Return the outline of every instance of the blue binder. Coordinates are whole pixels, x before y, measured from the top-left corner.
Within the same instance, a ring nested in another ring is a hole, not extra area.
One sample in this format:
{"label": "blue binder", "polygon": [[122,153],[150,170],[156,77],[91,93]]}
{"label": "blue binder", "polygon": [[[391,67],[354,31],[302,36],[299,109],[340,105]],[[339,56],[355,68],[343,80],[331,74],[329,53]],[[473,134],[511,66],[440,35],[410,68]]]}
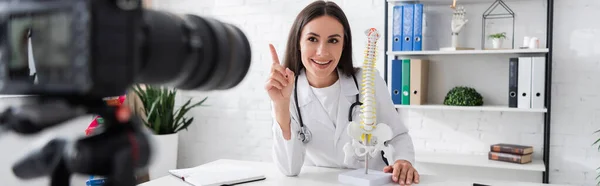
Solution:
{"label": "blue binder", "polygon": [[403,38],[402,45],[402,51],[412,51],[413,49],[413,41],[412,43],[413,37],[413,30],[414,26],[413,22],[414,14],[414,5],[410,4],[403,6],[403,21],[402,28],[403,30],[402,35],[404,39]]}
{"label": "blue binder", "polygon": [[416,51],[422,51],[422,33],[423,13],[423,4],[414,4],[414,26],[413,35],[414,33],[413,42],[413,50]]}
{"label": "blue binder", "polygon": [[393,103],[396,104],[400,105],[401,104],[402,94],[402,60],[400,59],[393,59],[391,65],[391,94]]}
{"label": "blue binder", "polygon": [[392,32],[393,36],[392,47],[392,51],[402,51],[402,39],[403,41],[402,32],[402,20],[403,6],[394,6],[393,13],[393,20]]}

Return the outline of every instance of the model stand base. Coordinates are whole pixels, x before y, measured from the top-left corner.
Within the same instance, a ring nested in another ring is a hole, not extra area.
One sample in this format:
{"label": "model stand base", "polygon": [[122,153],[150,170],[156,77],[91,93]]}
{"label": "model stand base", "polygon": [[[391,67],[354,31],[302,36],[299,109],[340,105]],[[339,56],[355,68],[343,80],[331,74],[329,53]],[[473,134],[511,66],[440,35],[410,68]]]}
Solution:
{"label": "model stand base", "polygon": [[364,186],[379,186],[388,184],[393,182],[391,173],[386,173],[379,171],[369,169],[368,174],[365,174],[365,169],[358,169],[339,174],[338,177],[339,182],[345,185]]}

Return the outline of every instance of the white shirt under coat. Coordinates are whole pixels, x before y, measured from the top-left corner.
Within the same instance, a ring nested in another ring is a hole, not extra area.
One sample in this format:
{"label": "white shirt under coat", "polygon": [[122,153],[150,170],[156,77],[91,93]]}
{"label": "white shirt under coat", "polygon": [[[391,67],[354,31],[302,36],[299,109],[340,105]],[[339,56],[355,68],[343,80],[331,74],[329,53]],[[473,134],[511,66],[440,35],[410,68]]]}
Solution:
{"label": "white shirt under coat", "polygon": [[[300,173],[303,165],[340,168],[364,168],[364,160],[355,158],[352,164],[345,164],[343,148],[346,143],[351,142],[351,138],[347,135],[348,117],[349,108],[355,101],[361,87],[357,88],[352,77],[343,75],[339,70],[339,91],[331,91],[338,94],[337,109],[334,123],[308,83],[304,69],[298,76],[298,100],[304,124],[312,134],[311,142],[305,144],[297,138],[300,128],[293,92],[290,100],[291,136],[290,140],[284,140],[282,132],[273,112],[273,154],[274,162],[279,168],[282,173],[288,176],[295,176]],[[377,71],[375,85],[376,88],[377,123],[385,123],[393,129],[394,137],[388,144],[393,145],[395,151],[392,159],[387,160],[392,165],[396,160],[406,160],[414,165],[414,147],[407,128],[401,121],[400,114],[396,111],[385,83]],[[375,170],[382,171],[385,165],[380,153],[376,157],[369,159],[369,168]],[[360,106],[355,106],[352,115],[353,121],[360,121]],[[361,86],[362,69],[355,74],[359,86]],[[325,106],[330,105],[333,96],[329,95]]]}

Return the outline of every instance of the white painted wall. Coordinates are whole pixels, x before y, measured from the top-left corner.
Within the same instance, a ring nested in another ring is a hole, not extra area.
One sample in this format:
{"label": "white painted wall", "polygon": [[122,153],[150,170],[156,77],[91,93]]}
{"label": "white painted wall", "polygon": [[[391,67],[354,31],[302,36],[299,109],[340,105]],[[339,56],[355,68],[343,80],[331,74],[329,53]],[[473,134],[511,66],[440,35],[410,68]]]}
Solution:
{"label": "white painted wall", "polygon": [[[239,86],[227,91],[199,92],[185,92],[183,97],[200,99],[209,95],[208,106],[194,110],[195,122],[180,138],[180,156],[179,167],[189,167],[222,158],[264,161],[271,161],[271,114],[267,96],[263,89],[271,61],[267,43],[273,43],[281,55],[290,25],[297,13],[311,1],[289,0],[156,0],[156,8],[213,17],[237,25],[246,33],[252,46],[252,64],[249,74]],[[594,11],[600,8],[598,0],[560,0],[555,2],[554,42],[552,94],[552,114],[550,183],[568,183],[576,185],[594,185],[595,167],[600,166],[600,153],[591,145],[600,135],[592,135],[593,131],[600,129],[599,87],[597,82],[600,77],[600,46],[600,24],[591,21],[600,14]],[[490,144],[498,142],[518,143],[535,146],[535,158],[541,158],[542,147],[543,115],[535,113],[515,113],[452,111],[402,111],[417,149],[450,152],[473,153],[486,153]],[[384,30],[384,0],[337,0],[349,17],[354,39],[356,66],[361,62],[364,39],[359,36],[366,27],[373,27]],[[506,71],[501,56],[484,63],[490,67],[477,72],[462,73],[461,79],[450,81],[452,85],[463,81],[476,84],[481,91],[492,97],[487,101],[498,103],[505,99],[500,91],[505,91]],[[480,32],[475,32],[480,28],[482,7],[467,9],[471,21],[462,36],[470,46],[479,47]],[[544,16],[545,4],[540,0],[534,2],[508,3],[516,13],[519,21],[535,19],[524,15]],[[516,29],[517,34],[526,31],[541,38],[541,46],[545,45],[545,17],[539,17],[539,22],[530,23]],[[378,69],[383,70],[383,42],[381,42]],[[468,57],[468,61],[481,61],[488,58]],[[482,72],[489,72],[489,79],[481,78]],[[455,57],[450,59],[438,58],[455,62],[463,59]],[[495,92],[491,85],[498,85],[503,88]],[[514,44],[518,45],[521,41],[517,39]],[[466,67],[466,62],[458,64]],[[438,43],[443,46],[445,40]]]}

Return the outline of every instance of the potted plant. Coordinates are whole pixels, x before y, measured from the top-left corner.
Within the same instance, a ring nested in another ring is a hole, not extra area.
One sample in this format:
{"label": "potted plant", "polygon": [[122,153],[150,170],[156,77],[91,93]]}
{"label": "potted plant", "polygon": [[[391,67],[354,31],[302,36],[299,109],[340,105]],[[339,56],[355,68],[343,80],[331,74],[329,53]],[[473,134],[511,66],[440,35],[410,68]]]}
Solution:
{"label": "potted plant", "polygon": [[155,150],[153,150],[152,163],[149,167],[149,175],[151,180],[157,178],[168,175],[168,170],[176,169],[178,152],[178,132],[185,129],[192,124],[194,117],[186,118],[185,114],[193,108],[201,105],[205,102],[207,98],[192,104],[190,98],[180,107],[176,109],[175,102],[177,91],[162,87],[158,87],[146,85],[143,88],[137,84],[133,89],[142,102],[147,119],[144,123],[154,134],[153,139]]}
{"label": "potted plant", "polygon": [[[598,180],[597,185],[600,185],[600,168],[599,166],[596,170],[596,171],[598,174],[596,177],[597,182]],[[595,145],[599,145],[598,147],[598,151],[600,151],[600,137],[592,144]],[[593,133],[600,133],[600,130],[596,131]]]}
{"label": "potted plant", "polygon": [[492,39],[492,47],[495,49],[497,49],[501,47],[502,46],[502,42],[505,38],[506,40],[506,33],[504,32],[500,33],[497,33],[489,35],[488,38]]}
{"label": "potted plant", "polygon": [[477,92],[474,88],[463,86],[459,86],[452,88],[447,94],[444,99],[443,103],[444,105],[455,106],[482,106],[483,104],[483,98],[480,93]]}

